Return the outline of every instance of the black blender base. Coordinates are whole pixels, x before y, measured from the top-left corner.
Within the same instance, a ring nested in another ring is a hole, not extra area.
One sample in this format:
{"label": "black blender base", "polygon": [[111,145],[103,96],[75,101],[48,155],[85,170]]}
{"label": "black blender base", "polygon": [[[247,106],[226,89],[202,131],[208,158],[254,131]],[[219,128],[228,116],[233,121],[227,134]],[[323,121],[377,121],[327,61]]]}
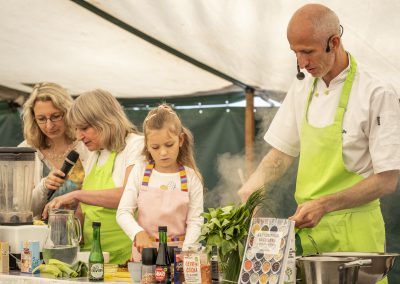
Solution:
{"label": "black blender base", "polygon": [[[10,256],[9,259],[9,269],[12,270],[17,270],[19,271],[20,269],[17,264],[17,262],[15,258],[14,257]],[[17,259],[21,259],[21,254],[17,254],[13,253],[13,256],[15,256]],[[43,256],[41,251],[40,254],[40,259],[43,260]]]}
{"label": "black blender base", "polygon": [[[9,266],[10,270],[20,270],[18,266],[17,265],[16,260],[15,258],[10,256],[9,259]],[[21,259],[21,255],[19,254],[13,254],[16,258]]]}

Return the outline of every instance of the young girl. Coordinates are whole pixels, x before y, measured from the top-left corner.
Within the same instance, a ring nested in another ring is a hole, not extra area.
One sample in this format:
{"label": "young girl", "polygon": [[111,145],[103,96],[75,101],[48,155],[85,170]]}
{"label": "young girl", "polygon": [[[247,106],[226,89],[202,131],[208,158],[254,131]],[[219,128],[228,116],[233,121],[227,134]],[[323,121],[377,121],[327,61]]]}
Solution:
{"label": "young girl", "polygon": [[[168,241],[170,245],[186,246],[196,242],[200,234],[200,229],[204,219],[200,215],[203,211],[203,190],[202,179],[194,160],[193,153],[193,137],[188,129],[184,127],[176,113],[167,105],[164,104],[150,111],[143,123],[143,130],[145,138],[145,144],[143,154],[148,158],[146,162],[135,165],[130,174],[117,211],[117,222],[133,242],[133,246],[141,253],[143,247],[154,247],[158,237],[158,225],[168,226]],[[137,209],[136,220],[133,215]],[[135,249],[132,257],[136,258]]]}

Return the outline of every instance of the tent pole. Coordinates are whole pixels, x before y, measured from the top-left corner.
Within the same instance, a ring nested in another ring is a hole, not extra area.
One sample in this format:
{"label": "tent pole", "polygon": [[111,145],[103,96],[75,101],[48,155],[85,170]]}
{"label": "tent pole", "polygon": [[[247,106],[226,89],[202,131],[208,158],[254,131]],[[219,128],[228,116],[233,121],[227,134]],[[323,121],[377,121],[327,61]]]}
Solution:
{"label": "tent pole", "polygon": [[246,161],[245,165],[246,169],[246,179],[250,176],[253,171],[253,167],[254,145],[255,127],[254,118],[254,95],[255,89],[247,87],[245,91],[246,102],[245,117],[245,153]]}

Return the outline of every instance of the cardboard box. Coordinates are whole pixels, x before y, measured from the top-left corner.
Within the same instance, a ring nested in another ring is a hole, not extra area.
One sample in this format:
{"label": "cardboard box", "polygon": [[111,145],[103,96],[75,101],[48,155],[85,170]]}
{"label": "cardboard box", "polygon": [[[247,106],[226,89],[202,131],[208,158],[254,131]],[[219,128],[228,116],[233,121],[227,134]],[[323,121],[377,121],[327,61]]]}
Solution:
{"label": "cardboard box", "polygon": [[40,245],[39,241],[32,241],[28,240],[30,241],[22,241],[21,244],[21,263],[20,268],[21,272],[28,273],[32,273],[32,272],[36,267],[40,265]]}
{"label": "cardboard box", "polygon": [[0,253],[1,251],[0,260],[0,273],[8,273],[9,271],[9,243],[5,241],[0,241]]}

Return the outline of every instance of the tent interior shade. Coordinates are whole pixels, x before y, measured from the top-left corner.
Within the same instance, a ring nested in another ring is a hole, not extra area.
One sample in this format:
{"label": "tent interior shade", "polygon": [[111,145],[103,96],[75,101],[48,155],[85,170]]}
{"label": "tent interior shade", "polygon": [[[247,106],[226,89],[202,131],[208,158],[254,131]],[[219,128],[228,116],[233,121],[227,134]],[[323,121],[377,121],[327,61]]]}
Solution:
{"label": "tent interior shade", "polygon": [[[109,22],[74,2],[63,0],[18,0],[0,2],[0,85],[23,91],[31,90],[23,83],[32,83],[40,81],[53,81],[67,87],[73,94],[95,88],[107,89],[118,97],[157,97],[187,95],[230,87],[230,82],[205,71],[157,47]],[[225,74],[260,90],[287,91],[296,73],[295,55],[290,51],[286,38],[286,26],[291,15],[299,6],[312,1],[296,0],[256,0],[252,1],[202,0],[175,1],[171,0],[116,0],[112,1],[98,0],[86,1],[129,25],[173,48]],[[396,89],[400,88],[400,54],[397,50],[398,32],[400,28],[400,2],[392,0],[356,0],[350,1],[319,1],[336,11],[344,28],[343,42],[346,49],[354,55],[360,64],[366,65],[373,73],[394,85]]]}

